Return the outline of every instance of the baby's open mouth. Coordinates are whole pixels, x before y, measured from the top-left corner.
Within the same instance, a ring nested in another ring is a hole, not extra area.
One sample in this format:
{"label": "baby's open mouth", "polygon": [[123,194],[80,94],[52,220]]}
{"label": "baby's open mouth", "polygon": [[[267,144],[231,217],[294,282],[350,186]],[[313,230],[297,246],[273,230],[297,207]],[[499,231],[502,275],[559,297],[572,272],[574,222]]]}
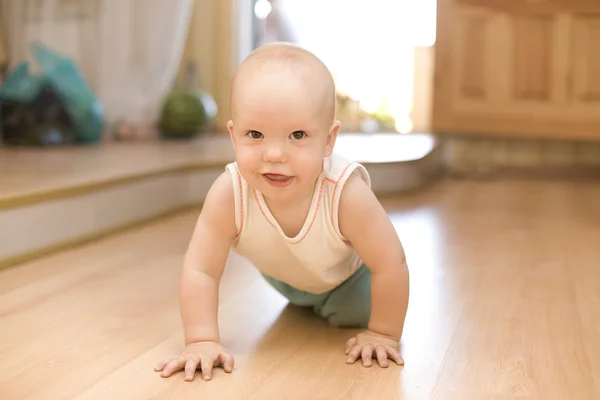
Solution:
{"label": "baby's open mouth", "polygon": [[283,187],[289,185],[292,181],[294,177],[286,175],[278,174],[264,173],[266,174],[262,174],[266,181],[272,185],[275,186],[279,187]]}

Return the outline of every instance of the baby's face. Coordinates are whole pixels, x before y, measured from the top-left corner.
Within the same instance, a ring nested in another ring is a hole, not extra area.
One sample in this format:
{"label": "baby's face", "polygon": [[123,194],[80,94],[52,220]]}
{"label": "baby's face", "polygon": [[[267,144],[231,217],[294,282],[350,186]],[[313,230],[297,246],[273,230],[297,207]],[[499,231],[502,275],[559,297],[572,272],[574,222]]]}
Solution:
{"label": "baby's face", "polygon": [[275,201],[299,200],[307,196],[312,196],[316,180],[321,172],[323,158],[331,154],[339,125],[333,122],[323,100],[322,91],[308,80],[290,70],[273,68],[269,70],[250,75],[237,84],[232,104],[234,118],[228,125],[236,153],[236,159],[241,173],[248,182],[270,200]]}

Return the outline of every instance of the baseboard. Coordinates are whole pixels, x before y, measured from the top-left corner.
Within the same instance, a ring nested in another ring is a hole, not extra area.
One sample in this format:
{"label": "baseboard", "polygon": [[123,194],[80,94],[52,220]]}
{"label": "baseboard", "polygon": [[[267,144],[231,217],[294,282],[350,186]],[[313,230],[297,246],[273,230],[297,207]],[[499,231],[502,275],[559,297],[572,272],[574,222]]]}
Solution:
{"label": "baseboard", "polygon": [[96,232],[60,242],[44,247],[35,249],[0,260],[0,270],[15,266],[21,264],[62,251],[74,248],[109,236],[114,235],[152,223],[162,219],[170,217],[180,213],[196,209],[201,211],[201,204],[191,204],[189,205],[181,206],[175,209],[159,213],[145,218],[120,225]]}
{"label": "baseboard", "polygon": [[133,181],[124,182],[69,196],[29,204],[0,211],[0,267],[7,267],[30,260],[60,249],[64,249],[105,235],[135,224],[160,217],[177,210],[202,204],[213,182],[222,172],[222,167],[211,170],[183,171],[157,175]]}
{"label": "baseboard", "polygon": [[574,166],[498,166],[488,169],[483,169],[479,171],[449,171],[449,175],[454,178],[461,179],[488,180],[495,180],[506,179],[517,180],[521,179],[526,180],[549,180],[586,181],[600,181],[600,166],[591,165],[581,166]]}

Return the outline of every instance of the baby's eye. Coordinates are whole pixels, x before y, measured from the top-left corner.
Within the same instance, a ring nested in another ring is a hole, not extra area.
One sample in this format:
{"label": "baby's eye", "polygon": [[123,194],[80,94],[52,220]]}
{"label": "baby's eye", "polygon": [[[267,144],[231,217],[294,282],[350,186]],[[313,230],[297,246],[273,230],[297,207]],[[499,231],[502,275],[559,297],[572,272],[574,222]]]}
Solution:
{"label": "baby's eye", "polygon": [[301,139],[306,136],[306,133],[303,131],[295,131],[292,133],[292,137],[297,140]]}
{"label": "baby's eye", "polygon": [[248,132],[247,135],[254,139],[258,139],[262,138],[263,135],[260,132],[251,130],[251,131]]}

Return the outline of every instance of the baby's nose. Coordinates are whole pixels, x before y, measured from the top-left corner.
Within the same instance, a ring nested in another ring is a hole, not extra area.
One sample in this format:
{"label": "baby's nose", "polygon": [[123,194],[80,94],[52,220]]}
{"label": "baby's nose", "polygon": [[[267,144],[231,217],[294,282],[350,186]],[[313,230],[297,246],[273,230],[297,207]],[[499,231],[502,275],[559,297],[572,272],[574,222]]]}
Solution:
{"label": "baby's nose", "polygon": [[279,145],[271,145],[266,148],[266,149],[264,153],[264,160],[267,162],[281,162],[285,160],[285,158],[284,149]]}

